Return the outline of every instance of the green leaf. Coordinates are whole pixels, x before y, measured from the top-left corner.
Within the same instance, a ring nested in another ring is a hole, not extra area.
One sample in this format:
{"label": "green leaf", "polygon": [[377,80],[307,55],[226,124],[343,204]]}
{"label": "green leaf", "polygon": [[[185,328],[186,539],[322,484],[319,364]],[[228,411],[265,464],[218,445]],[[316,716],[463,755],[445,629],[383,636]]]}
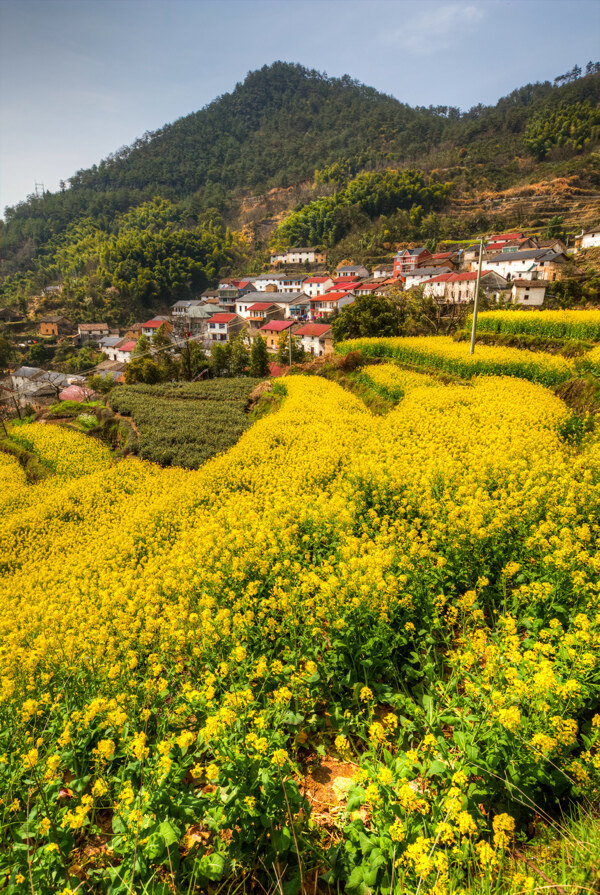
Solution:
{"label": "green leaf", "polygon": [[367,888],[365,885],[363,875],[363,867],[355,867],[352,871],[350,876],[346,883],[346,891],[357,893],[357,895],[363,895]]}
{"label": "green leaf", "polygon": [[429,767],[427,772],[427,776],[441,776],[445,772],[447,772],[448,768],[447,764],[439,760],[434,760]]}
{"label": "green leaf", "polygon": [[272,843],[274,848],[278,855],[285,856],[288,852],[290,848],[292,839],[289,829],[285,826],[280,830],[272,832]]}
{"label": "green leaf", "polygon": [[283,723],[293,726],[297,726],[304,720],[305,716],[299,713],[295,713],[292,711],[288,711],[283,719]]}
{"label": "green leaf", "polygon": [[168,847],[178,844],[179,840],[179,836],[178,832],[169,821],[163,821],[159,827],[159,832]]}
{"label": "green leaf", "polygon": [[225,868],[225,860],[223,856],[217,853],[209,855],[203,855],[198,864],[198,869],[201,875],[212,881],[219,881],[223,876]]}

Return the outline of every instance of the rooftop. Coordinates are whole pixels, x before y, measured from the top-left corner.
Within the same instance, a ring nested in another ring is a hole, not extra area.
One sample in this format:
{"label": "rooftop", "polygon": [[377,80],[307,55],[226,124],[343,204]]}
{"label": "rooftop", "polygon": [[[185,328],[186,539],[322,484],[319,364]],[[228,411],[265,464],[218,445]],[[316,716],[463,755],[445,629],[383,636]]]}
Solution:
{"label": "rooftop", "polygon": [[215,323],[229,323],[239,318],[235,313],[218,313],[211,316],[210,320],[210,324]]}
{"label": "rooftop", "polygon": [[268,331],[268,330],[277,332],[285,330],[294,325],[294,321],[286,321],[274,320],[263,325],[260,329],[262,331]]}
{"label": "rooftop", "polygon": [[312,323],[303,326],[297,330],[296,329],[295,335],[304,336],[310,336],[321,337],[330,332],[331,328],[329,324],[318,324]]}

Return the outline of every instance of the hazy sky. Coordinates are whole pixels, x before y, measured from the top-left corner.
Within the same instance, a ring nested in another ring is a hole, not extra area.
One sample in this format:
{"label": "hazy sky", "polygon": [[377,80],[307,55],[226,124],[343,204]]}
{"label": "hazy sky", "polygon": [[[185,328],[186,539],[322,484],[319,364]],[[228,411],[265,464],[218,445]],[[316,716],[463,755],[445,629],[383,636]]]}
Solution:
{"label": "hazy sky", "polygon": [[146,132],[199,108],[232,88],[250,71],[281,58],[338,76],[345,73],[413,105],[454,105],[465,109],[480,102],[488,104],[527,82],[545,80],[600,57],[600,3],[596,0],[299,0],[0,0],[0,209],[26,198],[37,180],[53,191],[78,169],[87,167]]}

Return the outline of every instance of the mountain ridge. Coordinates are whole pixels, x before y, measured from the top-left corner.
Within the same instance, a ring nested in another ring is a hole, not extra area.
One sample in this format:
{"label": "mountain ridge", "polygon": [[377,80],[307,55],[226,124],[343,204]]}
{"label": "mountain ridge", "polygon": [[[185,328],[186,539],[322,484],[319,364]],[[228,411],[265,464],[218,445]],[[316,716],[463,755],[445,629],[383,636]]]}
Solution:
{"label": "mountain ridge", "polygon": [[[406,239],[433,239],[449,235],[457,209],[461,232],[452,235],[469,237],[493,218],[501,225],[533,223],[561,210],[559,189],[543,214],[538,214],[546,199],[528,203],[526,220],[519,220],[519,202],[510,202],[510,191],[527,191],[529,184],[565,179],[590,200],[581,219],[600,218],[600,135],[600,74],[595,70],[560,87],[547,82],[520,87],[493,106],[476,106],[464,113],[454,107],[412,107],[346,76],[336,79],[297,64],[277,62],[256,71],[207,106],[149,133],[91,168],[76,172],[65,191],[35,196],[7,210],[2,230],[1,294],[9,303],[25,293],[70,278],[86,283],[77,270],[96,271],[99,294],[106,288],[129,289],[128,283],[157,277],[143,265],[161,263],[160,286],[142,292],[167,298],[176,287],[187,295],[195,283],[208,282],[237,264],[228,229],[243,231],[249,253],[244,263],[261,265],[272,228],[301,207],[342,192],[360,172],[415,171],[429,188],[447,193],[446,221],[424,220],[417,206],[398,204],[396,213],[377,224],[378,209],[369,215],[352,206],[343,208],[345,244],[339,249],[379,257],[390,242]],[[167,246],[174,246],[173,230],[179,232],[176,256],[182,260],[183,269],[168,273]],[[183,263],[189,240],[182,235],[185,230],[195,232],[193,264]],[[133,239],[131,222],[126,223],[127,241],[118,229],[130,213],[140,238]],[[149,241],[147,215],[154,221],[155,237]],[[155,219],[155,201],[167,202]],[[86,249],[80,265],[74,261],[82,246]],[[364,239],[353,240],[352,232],[364,232]],[[502,202],[510,212],[502,216]],[[445,214],[438,202],[436,214]]]}

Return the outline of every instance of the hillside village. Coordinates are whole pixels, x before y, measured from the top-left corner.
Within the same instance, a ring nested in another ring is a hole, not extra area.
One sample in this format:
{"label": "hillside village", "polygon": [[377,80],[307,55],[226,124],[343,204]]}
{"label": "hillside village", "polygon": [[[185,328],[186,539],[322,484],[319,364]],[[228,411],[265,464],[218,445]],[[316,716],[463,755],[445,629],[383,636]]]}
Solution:
{"label": "hillside village", "polygon": [[[363,264],[343,263],[328,271],[326,252],[317,247],[295,247],[270,254],[270,269],[264,274],[222,278],[215,289],[206,290],[196,299],[178,299],[168,313],[132,324],[125,331],[113,329],[105,322],[73,324],[61,314],[42,316],[36,323],[40,340],[94,351],[97,364],[81,372],[63,373],[31,365],[16,366],[4,379],[2,397],[6,405],[37,409],[60,400],[85,400],[92,393],[85,383],[90,376],[99,376],[108,383],[124,383],[128,364],[143,352],[149,355],[166,351],[176,355],[189,340],[199,343],[208,358],[213,347],[241,339],[248,345],[257,337],[264,339],[269,356],[278,354],[291,333],[296,348],[309,357],[321,357],[333,351],[332,319],[360,296],[396,297],[416,290],[439,305],[441,315],[449,315],[474,301],[480,249],[480,242],[451,251],[431,252],[422,245],[399,248],[391,264],[378,265],[369,271]],[[543,239],[518,231],[491,235],[482,242],[480,289],[489,300],[514,306],[542,308],[549,285],[562,277],[564,263],[582,250],[600,246],[600,227],[581,233],[569,251],[561,239]],[[0,320],[18,327],[24,319],[10,310],[0,311]],[[49,295],[60,294],[60,286],[46,287]]]}

